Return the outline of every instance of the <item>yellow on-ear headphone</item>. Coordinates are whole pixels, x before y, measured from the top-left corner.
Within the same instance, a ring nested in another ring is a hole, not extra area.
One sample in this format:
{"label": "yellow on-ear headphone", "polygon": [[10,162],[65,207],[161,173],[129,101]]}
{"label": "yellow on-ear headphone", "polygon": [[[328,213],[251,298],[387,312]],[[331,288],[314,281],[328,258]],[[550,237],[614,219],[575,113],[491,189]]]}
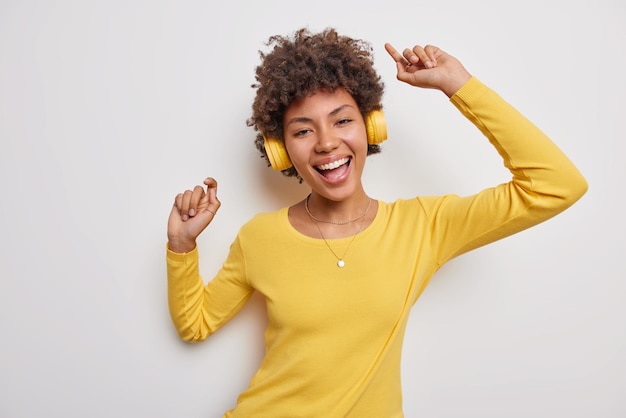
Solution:
{"label": "yellow on-ear headphone", "polygon": [[[271,165],[274,170],[281,171],[288,169],[293,165],[289,158],[283,142],[277,138],[263,136],[264,142],[264,147]],[[381,143],[387,139],[387,132],[385,119],[382,110],[374,110],[369,113],[365,121],[366,125],[367,136],[368,144],[376,145]]]}

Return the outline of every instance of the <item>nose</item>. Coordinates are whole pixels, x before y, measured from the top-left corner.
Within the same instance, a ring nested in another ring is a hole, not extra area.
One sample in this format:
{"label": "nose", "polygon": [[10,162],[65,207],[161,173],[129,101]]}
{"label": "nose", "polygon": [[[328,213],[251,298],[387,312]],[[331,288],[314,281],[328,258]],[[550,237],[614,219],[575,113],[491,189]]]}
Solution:
{"label": "nose", "polygon": [[318,136],[316,146],[316,152],[323,153],[327,153],[337,148],[341,142],[341,138],[339,138],[333,130],[329,128],[324,128],[319,130],[318,131]]}

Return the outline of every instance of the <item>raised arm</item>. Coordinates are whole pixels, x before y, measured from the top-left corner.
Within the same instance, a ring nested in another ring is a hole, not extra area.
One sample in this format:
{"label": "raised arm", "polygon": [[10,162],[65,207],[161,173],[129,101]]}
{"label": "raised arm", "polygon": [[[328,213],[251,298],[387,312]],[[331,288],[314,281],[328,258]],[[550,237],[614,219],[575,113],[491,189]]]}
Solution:
{"label": "raised arm", "polygon": [[402,55],[388,43],[385,47],[397,65],[397,79],[416,87],[438,89],[445,93],[466,118],[478,128],[497,150],[512,175],[510,181],[465,197],[451,195],[421,199],[425,211],[431,222],[432,245],[436,252],[436,258],[441,263],[463,253],[533,226],[554,216],[568,208],[587,191],[587,182],[572,162],[542,131],[495,92],[486,86],[468,72],[458,60],[434,46],[406,48]]}
{"label": "raised arm", "polygon": [[239,310],[248,297],[250,290],[236,285],[236,282],[226,283],[218,280],[206,286],[200,274],[196,239],[213,220],[221,204],[217,196],[217,181],[209,177],[203,181],[205,187],[198,185],[177,195],[168,219],[168,239],[166,255],[168,286],[168,299],[170,314],[174,325],[179,335],[183,340],[191,342],[201,341],[216,330]]}

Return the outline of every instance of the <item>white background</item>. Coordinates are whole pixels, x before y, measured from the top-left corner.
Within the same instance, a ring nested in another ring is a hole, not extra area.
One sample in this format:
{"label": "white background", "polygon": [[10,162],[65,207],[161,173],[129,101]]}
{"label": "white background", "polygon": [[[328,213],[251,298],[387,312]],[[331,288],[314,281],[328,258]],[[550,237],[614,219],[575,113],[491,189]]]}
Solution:
{"label": "white background", "polygon": [[0,0],[0,190],[2,198],[0,270],[0,417],[220,417],[246,386],[261,358],[264,317],[263,302],[257,295],[232,322],[203,344],[191,345],[178,341],[167,311],[165,265],[166,220],[175,194],[211,176],[218,178],[222,209],[200,239],[201,269],[208,280],[219,267],[238,228],[256,212],[277,209],[307,195],[306,187],[265,167],[253,145],[254,132],[244,124],[250,113],[258,51],[271,34],[288,34],[304,25],[316,31],[332,25],[344,34],[369,40],[375,48],[376,65],[386,84],[384,104],[390,138],[381,154],[370,157],[364,181],[370,195],[387,201],[422,194],[468,194],[509,179],[497,154],[440,92],[417,90],[395,80],[395,66],[382,48],[385,41],[399,48],[431,42],[456,56],[477,76],[534,121],[573,159],[589,181],[590,191],[571,209],[541,225],[453,260],[438,273],[414,308],[407,331],[403,362],[404,398],[406,417],[604,417],[626,417],[626,269],[624,265],[624,155],[626,6],[619,0],[573,1],[440,1],[367,4],[359,0],[273,1],[62,1]]}

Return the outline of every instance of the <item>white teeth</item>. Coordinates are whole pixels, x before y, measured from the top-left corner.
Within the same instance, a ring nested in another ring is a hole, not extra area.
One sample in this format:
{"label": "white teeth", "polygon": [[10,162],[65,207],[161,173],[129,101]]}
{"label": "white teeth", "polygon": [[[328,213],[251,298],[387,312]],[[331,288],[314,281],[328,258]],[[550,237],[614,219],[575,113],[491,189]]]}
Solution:
{"label": "white teeth", "polygon": [[319,170],[329,170],[334,169],[348,162],[349,158],[342,158],[342,159],[335,161],[331,163],[321,165],[316,167]]}

